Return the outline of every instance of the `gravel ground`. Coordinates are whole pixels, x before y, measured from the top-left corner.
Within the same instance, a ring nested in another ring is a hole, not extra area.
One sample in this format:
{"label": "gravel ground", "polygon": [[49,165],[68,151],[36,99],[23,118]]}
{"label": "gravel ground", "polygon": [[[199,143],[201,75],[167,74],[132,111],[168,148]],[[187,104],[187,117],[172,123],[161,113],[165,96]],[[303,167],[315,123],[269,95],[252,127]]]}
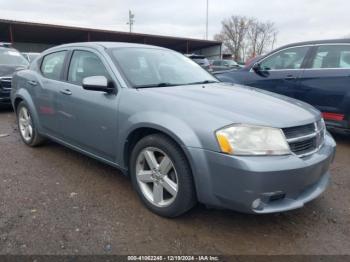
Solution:
{"label": "gravel ground", "polygon": [[332,184],[322,196],[302,209],[281,214],[258,216],[242,214],[230,211],[216,210],[209,210],[200,205],[184,216],[174,219],[163,219],[151,213],[143,207],[132,188],[129,179],[121,175],[117,170],[54,143],[49,143],[42,147],[33,149],[26,146],[21,142],[16,126],[14,112],[1,110],[0,115],[0,254],[179,254],[267,254],[271,255],[286,254],[350,254],[350,173],[350,137],[335,135],[338,145],[337,156],[331,169],[333,176]]}

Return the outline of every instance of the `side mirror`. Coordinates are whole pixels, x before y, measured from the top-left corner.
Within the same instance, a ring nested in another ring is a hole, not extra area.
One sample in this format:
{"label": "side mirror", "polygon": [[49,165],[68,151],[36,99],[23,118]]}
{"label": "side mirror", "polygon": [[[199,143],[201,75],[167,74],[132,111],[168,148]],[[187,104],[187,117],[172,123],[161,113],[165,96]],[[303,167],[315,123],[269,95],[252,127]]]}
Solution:
{"label": "side mirror", "polygon": [[262,69],[260,63],[255,63],[257,64],[254,64],[252,68],[254,71],[254,72],[259,73],[263,70]]}
{"label": "side mirror", "polygon": [[269,69],[265,68],[262,68],[260,63],[256,63],[252,68],[254,72],[258,75],[262,77],[268,77],[270,74]]}
{"label": "side mirror", "polygon": [[113,86],[111,84],[105,76],[90,76],[92,77],[87,77],[83,79],[82,87],[87,90],[94,91],[106,92],[109,93],[114,90]]}

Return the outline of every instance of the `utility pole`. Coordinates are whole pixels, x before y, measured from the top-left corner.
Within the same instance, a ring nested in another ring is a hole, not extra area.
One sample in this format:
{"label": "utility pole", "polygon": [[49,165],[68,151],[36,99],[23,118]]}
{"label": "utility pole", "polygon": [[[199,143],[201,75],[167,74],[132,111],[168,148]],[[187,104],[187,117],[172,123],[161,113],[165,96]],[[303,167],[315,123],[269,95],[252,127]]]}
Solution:
{"label": "utility pole", "polygon": [[209,20],[208,22],[209,18],[209,0],[207,0],[206,11],[206,40],[208,40],[208,26]]}
{"label": "utility pole", "polygon": [[135,21],[135,16],[131,11],[130,9],[129,12],[129,21],[127,23],[129,26],[129,31],[132,32],[132,27]]}

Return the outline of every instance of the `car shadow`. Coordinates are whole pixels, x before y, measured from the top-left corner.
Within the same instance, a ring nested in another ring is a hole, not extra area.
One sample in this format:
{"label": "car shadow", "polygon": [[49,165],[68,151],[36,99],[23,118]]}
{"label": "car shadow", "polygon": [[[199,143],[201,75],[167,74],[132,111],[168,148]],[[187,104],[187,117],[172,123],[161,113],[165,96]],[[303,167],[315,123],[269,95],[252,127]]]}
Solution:
{"label": "car shadow", "polygon": [[339,143],[343,144],[350,145],[350,133],[343,133],[337,132],[333,132],[331,133],[336,142]]}
{"label": "car shadow", "polygon": [[14,111],[12,107],[13,106],[8,106],[0,105],[0,114],[14,113]]}

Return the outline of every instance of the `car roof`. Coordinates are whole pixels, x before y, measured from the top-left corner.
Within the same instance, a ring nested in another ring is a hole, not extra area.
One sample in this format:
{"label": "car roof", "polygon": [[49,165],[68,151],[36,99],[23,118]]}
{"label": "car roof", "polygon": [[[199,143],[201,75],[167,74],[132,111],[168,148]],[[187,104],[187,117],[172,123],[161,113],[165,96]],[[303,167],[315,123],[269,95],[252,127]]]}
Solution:
{"label": "car roof", "polygon": [[6,51],[20,52],[18,50],[12,47],[0,46],[0,50],[8,50]]}
{"label": "car roof", "polygon": [[286,45],[283,46],[275,50],[284,49],[290,47],[298,46],[309,45],[329,44],[342,44],[346,43],[350,44],[350,40],[349,38],[346,38],[342,39],[338,39],[320,40],[310,41],[298,42]]}
{"label": "car roof", "polygon": [[287,45],[282,46],[267,53],[263,55],[257,56],[250,61],[248,62],[251,62],[247,65],[245,66],[248,68],[253,65],[258,61],[260,61],[265,58],[276,52],[280,51],[284,49],[289,48],[301,46],[313,45],[332,44],[350,44],[350,38],[345,38],[343,39],[338,39],[320,40],[308,41],[292,43]]}
{"label": "car roof", "polygon": [[7,42],[0,42],[0,47],[11,48],[12,48],[12,44]]}
{"label": "car roof", "polygon": [[102,48],[100,47],[107,49],[112,48],[116,48],[135,47],[152,48],[167,49],[165,48],[164,48],[152,45],[141,44],[122,42],[79,42],[77,43],[65,44],[58,46],[56,46],[56,48],[73,47],[78,47],[76,46],[83,47],[87,47]]}

